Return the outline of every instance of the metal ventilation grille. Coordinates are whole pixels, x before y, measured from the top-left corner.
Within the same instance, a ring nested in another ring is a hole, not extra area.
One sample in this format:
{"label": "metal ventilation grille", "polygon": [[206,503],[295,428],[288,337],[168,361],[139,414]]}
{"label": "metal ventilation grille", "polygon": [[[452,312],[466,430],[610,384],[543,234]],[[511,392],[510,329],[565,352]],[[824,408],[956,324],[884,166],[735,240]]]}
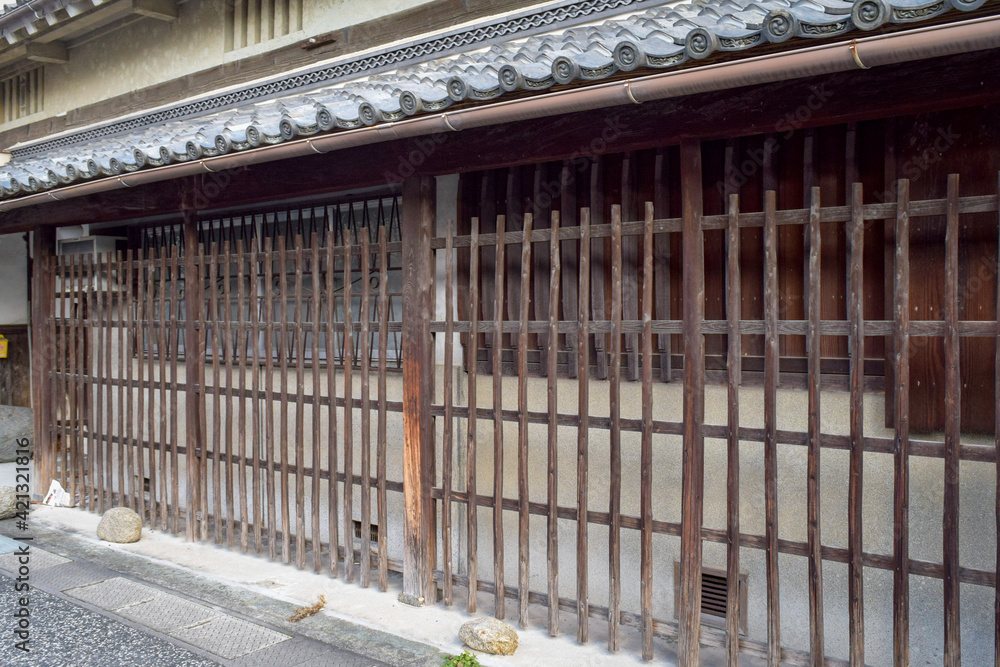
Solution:
{"label": "metal ventilation grille", "polygon": [[726,614],[728,598],[728,580],[726,576],[721,576],[707,572],[702,572],[702,589],[701,612],[705,614],[725,618]]}
{"label": "metal ventilation grille", "polygon": [[[714,626],[723,627],[725,622],[727,610],[729,590],[727,573],[723,570],[702,568],[702,592],[701,605],[702,623]],[[739,626],[742,633],[747,632],[747,575],[742,573],[739,577],[738,591],[740,602],[740,611]],[[674,562],[674,601],[675,617],[679,605],[680,573],[679,562]]]}

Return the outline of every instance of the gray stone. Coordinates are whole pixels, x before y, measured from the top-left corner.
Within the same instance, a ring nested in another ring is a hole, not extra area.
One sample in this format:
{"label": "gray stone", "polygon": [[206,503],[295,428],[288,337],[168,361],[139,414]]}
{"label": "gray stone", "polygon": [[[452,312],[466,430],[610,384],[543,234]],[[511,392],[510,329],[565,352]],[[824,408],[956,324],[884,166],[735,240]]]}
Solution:
{"label": "gray stone", "polygon": [[513,655],[518,646],[518,635],[512,626],[495,618],[485,617],[466,622],[460,628],[459,637],[467,646],[474,650],[497,655]]}
{"label": "gray stone", "polygon": [[142,525],[142,521],[138,514],[129,508],[118,507],[109,510],[104,514],[97,528],[97,535],[99,539],[110,542],[119,543],[131,543],[140,540]]}
{"label": "gray stone", "polygon": [[16,461],[18,449],[33,450],[33,414],[31,408],[8,406],[0,406],[0,463]]}
{"label": "gray stone", "polygon": [[11,518],[15,516],[17,512],[16,497],[16,491],[15,487],[9,486],[0,486],[0,520]]}

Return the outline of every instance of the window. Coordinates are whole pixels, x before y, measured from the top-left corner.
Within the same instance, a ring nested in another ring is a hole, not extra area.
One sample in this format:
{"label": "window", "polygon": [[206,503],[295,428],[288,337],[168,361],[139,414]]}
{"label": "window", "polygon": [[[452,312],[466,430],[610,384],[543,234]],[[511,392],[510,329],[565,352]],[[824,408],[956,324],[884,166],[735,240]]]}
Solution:
{"label": "window", "polygon": [[302,0],[235,0],[226,3],[226,50],[231,51],[261,43],[302,30]]}
{"label": "window", "polygon": [[43,107],[43,67],[37,67],[31,70],[4,79],[0,84],[0,123],[8,123],[41,111]]}

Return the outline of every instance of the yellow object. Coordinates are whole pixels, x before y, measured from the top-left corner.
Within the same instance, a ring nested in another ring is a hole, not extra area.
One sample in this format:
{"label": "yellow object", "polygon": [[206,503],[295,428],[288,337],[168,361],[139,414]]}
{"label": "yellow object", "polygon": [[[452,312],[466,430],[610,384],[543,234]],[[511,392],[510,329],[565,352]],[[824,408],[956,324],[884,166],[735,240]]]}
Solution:
{"label": "yellow object", "polygon": [[0,359],[6,359],[8,355],[8,340],[0,333]]}

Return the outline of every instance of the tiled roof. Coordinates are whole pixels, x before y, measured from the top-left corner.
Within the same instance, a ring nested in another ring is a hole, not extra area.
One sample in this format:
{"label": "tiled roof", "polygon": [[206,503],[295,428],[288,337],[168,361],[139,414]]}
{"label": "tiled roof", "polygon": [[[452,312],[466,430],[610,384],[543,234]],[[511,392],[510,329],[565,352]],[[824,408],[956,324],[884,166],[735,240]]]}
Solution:
{"label": "tiled roof", "polygon": [[[722,51],[741,51],[753,56],[754,48],[794,38],[829,38],[856,31],[870,31],[887,24],[920,22],[957,9],[967,11],[981,7],[988,0],[697,0],[687,3],[651,3],[640,0],[582,0],[565,6],[635,5],[634,11],[586,24],[495,44],[491,46],[367,75],[359,62],[374,60],[370,70],[393,62],[394,51],[329,66],[281,81],[260,84],[165,111],[15,148],[13,161],[0,174],[0,198],[9,198],[83,180],[246,149],[310,135],[379,124],[429,112],[439,112],[462,101],[489,102],[515,91],[543,91],[551,86],[601,80],[621,71],[666,69]],[[500,22],[470,30],[483,38],[517,31]],[[434,53],[434,39],[401,49],[411,54]],[[298,86],[299,91],[274,98],[274,93]],[[455,44],[455,34],[434,38]],[[225,110],[212,110],[212,104],[230,104]]]}

